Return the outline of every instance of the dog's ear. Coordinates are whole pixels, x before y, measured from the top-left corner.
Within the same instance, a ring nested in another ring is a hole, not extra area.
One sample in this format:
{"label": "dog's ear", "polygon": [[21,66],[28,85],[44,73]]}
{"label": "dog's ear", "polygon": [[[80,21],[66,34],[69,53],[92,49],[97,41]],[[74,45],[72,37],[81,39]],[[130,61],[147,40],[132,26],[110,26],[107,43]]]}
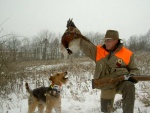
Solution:
{"label": "dog's ear", "polygon": [[52,74],[51,72],[49,79],[51,82],[52,80],[53,76],[52,78]]}
{"label": "dog's ear", "polygon": [[51,75],[49,79],[51,82],[53,78]]}

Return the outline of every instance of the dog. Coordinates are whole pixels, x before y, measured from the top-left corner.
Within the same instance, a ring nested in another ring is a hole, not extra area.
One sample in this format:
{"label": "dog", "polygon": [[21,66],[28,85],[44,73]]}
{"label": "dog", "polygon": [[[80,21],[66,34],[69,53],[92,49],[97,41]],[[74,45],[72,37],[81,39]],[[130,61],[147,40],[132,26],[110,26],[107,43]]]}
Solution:
{"label": "dog", "polygon": [[61,96],[60,94],[62,85],[67,83],[66,82],[68,81],[67,72],[63,72],[61,73],[57,73],[52,76],[50,76],[49,80],[52,82],[50,86],[48,87],[43,87],[37,88],[33,90],[30,89],[28,84],[26,81],[25,86],[27,91],[30,95],[29,94],[28,105],[28,113],[34,113],[34,112],[37,106],[38,108],[38,113],[44,113],[44,109],[46,108],[46,109],[45,113],[52,113],[53,108],[56,112],[57,113],[61,113]]}

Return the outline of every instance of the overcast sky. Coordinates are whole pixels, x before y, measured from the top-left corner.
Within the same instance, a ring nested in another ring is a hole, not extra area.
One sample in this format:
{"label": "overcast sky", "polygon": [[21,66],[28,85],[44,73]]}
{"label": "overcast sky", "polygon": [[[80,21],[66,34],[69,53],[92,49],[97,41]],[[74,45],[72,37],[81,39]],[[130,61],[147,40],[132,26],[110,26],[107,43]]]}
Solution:
{"label": "overcast sky", "polygon": [[[73,18],[75,25],[79,28],[81,32],[94,32],[105,33],[109,29],[114,29],[119,31],[120,37],[126,39],[133,35],[142,35],[148,32],[150,28],[150,0],[0,0],[0,24],[2,24],[0,27],[4,29],[4,31],[16,33],[27,36],[33,36],[37,35],[40,31],[44,30],[48,30],[57,33],[63,33],[66,29],[66,24],[68,19]],[[6,20],[5,24],[3,22]]]}

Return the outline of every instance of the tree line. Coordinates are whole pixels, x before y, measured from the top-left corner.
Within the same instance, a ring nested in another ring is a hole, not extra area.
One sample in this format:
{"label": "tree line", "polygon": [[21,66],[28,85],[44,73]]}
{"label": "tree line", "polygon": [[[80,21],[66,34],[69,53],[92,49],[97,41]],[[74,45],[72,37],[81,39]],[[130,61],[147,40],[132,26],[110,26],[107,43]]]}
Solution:
{"label": "tree line", "polygon": [[148,30],[148,32],[146,34],[138,36],[131,36],[127,41],[127,47],[133,51],[136,51],[134,52],[139,51],[144,51],[149,52],[150,50],[150,45],[149,47],[150,43],[150,30]]}
{"label": "tree line", "polygon": [[[59,59],[63,58],[63,56],[61,52],[60,51],[60,42],[62,35],[63,34],[58,34],[51,32],[47,30],[42,30],[37,36],[31,37],[22,37],[14,34],[12,35],[8,35],[4,37],[1,36],[0,39],[0,54],[1,60],[6,60],[15,62],[16,61],[21,61],[40,60]],[[133,51],[150,51],[150,29],[145,35],[137,36],[132,36],[127,40],[123,39],[124,45]],[[102,39],[104,36],[104,34],[97,33],[91,32],[87,32],[89,33],[83,33],[83,35],[90,39],[95,45],[101,44],[103,40]],[[76,57],[84,55],[82,54],[78,55],[78,53],[74,55]]]}

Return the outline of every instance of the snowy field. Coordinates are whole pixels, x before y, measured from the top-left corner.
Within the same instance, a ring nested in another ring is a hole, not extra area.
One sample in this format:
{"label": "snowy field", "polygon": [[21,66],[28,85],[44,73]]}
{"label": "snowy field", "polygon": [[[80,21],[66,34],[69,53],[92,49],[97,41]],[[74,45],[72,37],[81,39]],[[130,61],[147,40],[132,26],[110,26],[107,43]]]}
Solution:
{"label": "snowy field", "polygon": [[[84,62],[80,63],[75,64],[77,65],[72,65],[67,63],[63,64],[51,65],[47,65],[37,66],[26,68],[24,73],[30,72],[31,75],[26,78],[23,82],[20,90],[12,90],[12,93],[8,95],[4,98],[5,97],[0,97],[1,102],[0,103],[0,113],[27,113],[28,106],[27,97],[28,99],[28,94],[23,84],[27,81],[32,89],[42,86],[49,86],[50,82],[48,80],[49,76],[47,73],[52,71],[53,69],[53,72],[62,71],[68,71],[69,80],[67,84],[63,87],[63,91],[61,92],[62,100],[62,113],[101,113],[100,108],[100,90],[92,89],[91,84],[91,80],[93,76],[94,68],[94,64],[90,62]],[[134,113],[150,113],[150,107],[145,105],[145,104],[140,100],[146,96],[146,93],[141,90],[141,86],[145,87],[142,82],[140,82],[136,84],[136,98],[134,110]],[[114,113],[122,113],[122,110],[119,105],[118,108]],[[116,95],[115,100],[115,102],[121,99],[121,95]],[[40,70],[42,72],[39,74]],[[18,79],[18,83],[20,82]],[[52,112],[55,113],[55,111]]]}

